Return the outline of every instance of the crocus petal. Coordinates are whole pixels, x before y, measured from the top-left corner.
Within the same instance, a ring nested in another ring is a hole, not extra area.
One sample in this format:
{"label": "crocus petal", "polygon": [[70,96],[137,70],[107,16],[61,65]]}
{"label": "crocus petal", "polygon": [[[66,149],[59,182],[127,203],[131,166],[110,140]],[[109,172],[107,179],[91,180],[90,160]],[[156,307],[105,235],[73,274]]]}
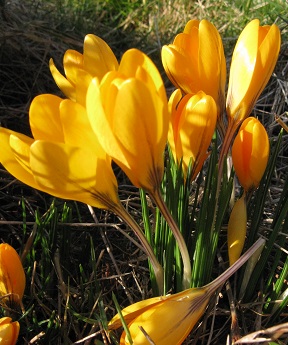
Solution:
{"label": "crocus petal", "polygon": [[0,246],[0,288],[1,300],[7,300],[2,296],[9,294],[8,299],[17,303],[18,303],[22,300],[25,288],[26,280],[24,270],[19,256],[15,249],[8,244],[2,243]]}
{"label": "crocus petal", "polygon": [[232,146],[232,158],[234,167],[239,181],[243,188],[247,191],[251,189],[257,188],[264,173],[267,165],[269,154],[269,139],[266,131],[263,125],[255,117],[248,117],[242,124]]}
{"label": "crocus petal", "polygon": [[233,53],[229,79],[229,85],[227,97],[227,102],[230,112],[236,116],[241,116],[236,114],[236,108],[243,100],[246,94],[249,98],[249,94],[247,92],[248,87],[251,83],[255,67],[257,57],[258,45],[258,35],[254,33],[257,32],[259,27],[259,20],[255,19],[249,23],[240,35],[238,39]]}
{"label": "crocus petal", "polygon": [[[168,77],[175,87],[179,88],[185,93],[189,94],[198,92],[201,88],[199,78],[195,73],[192,68],[191,59],[182,48],[180,48],[175,45],[171,45],[167,46],[163,46],[161,54],[163,66]],[[195,78],[190,78],[192,74]]]}
{"label": "crocus petal", "polygon": [[[159,180],[154,182],[156,172],[156,178],[161,180],[163,171],[163,154],[165,144],[162,139],[162,128],[160,123],[159,127],[152,125],[162,112],[162,100],[158,103],[154,104],[150,90],[140,81],[136,79],[131,79],[122,83],[118,88],[115,99],[113,99],[113,89],[115,84],[111,84],[111,104],[114,104],[114,109],[111,110],[110,122],[105,127],[110,126],[110,130],[104,132],[99,118],[101,114],[98,110],[95,118],[91,118],[95,125],[93,127],[97,132],[98,137],[102,138],[101,143],[107,152],[124,171],[128,176],[133,184],[138,187],[151,189],[151,184],[159,184]],[[164,122],[160,118],[159,122]],[[108,136],[109,132],[112,137]],[[155,106],[159,106],[158,110]]]}
{"label": "crocus petal", "polygon": [[177,92],[171,95],[169,102],[169,110],[172,112],[171,117],[172,126],[171,124],[170,129],[174,133],[169,135],[169,142],[171,149],[178,162],[183,159],[183,168],[185,175],[191,159],[192,161],[192,170],[193,168],[192,178],[196,177],[208,155],[207,152],[209,146],[216,126],[217,116],[217,107],[214,99],[210,96],[202,92],[199,92],[195,95],[186,95],[180,99],[180,94]]}
{"label": "crocus petal", "polygon": [[151,61],[142,52],[132,49],[124,54],[118,71],[113,71],[106,74],[100,84],[95,77],[88,89],[86,102],[88,115],[91,125],[104,149],[124,171],[134,185],[151,191],[159,186],[163,173],[163,154],[167,139],[168,125],[167,99],[159,73]]}
{"label": "crocus petal", "polygon": [[56,83],[60,90],[64,93],[66,97],[70,98],[72,100],[76,100],[76,94],[75,85],[69,81],[66,77],[61,74],[55,65],[53,59],[50,59],[49,64],[50,71]]}
{"label": "crocus petal", "polygon": [[52,195],[66,199],[77,200],[99,208],[107,208],[111,204],[118,203],[116,180],[111,168],[106,161],[97,157],[94,152],[84,148],[69,146],[66,144],[62,144],[40,141],[36,141],[31,147],[31,156],[30,160],[31,168],[39,189],[46,191]]}
{"label": "crocus petal", "polygon": [[[173,344],[180,345],[185,339],[204,312],[209,300],[208,294],[206,297],[206,290],[200,288],[198,289],[191,289],[181,292],[183,293],[168,296],[165,301],[165,296],[162,303],[153,305],[138,316],[128,325],[133,342],[136,345],[148,345],[150,344],[146,336],[141,330],[141,326],[149,337],[155,344],[160,345]],[[124,331],[120,340],[120,345],[127,345],[129,344]]]}
{"label": "crocus petal", "polygon": [[259,19],[254,19],[243,30],[238,39],[232,56],[226,106],[229,119],[239,123],[249,115],[259,96],[263,90],[271,76],[277,60],[281,43],[280,29],[275,24],[263,27],[259,26]]}
{"label": "crocus petal", "polygon": [[84,44],[84,52],[83,56],[85,69],[92,75],[90,76],[97,77],[100,81],[104,75],[109,71],[118,70],[118,62],[114,54],[111,49],[104,40],[101,39],[101,38],[91,34],[85,35]]}
{"label": "crocus petal", "polygon": [[60,114],[59,109],[62,99],[54,95],[48,94],[44,94],[35,97],[32,102],[30,106],[29,113],[29,120],[32,133],[34,139],[52,141],[60,142],[64,142],[63,129],[62,124],[60,120]]}
{"label": "crocus petal", "polygon": [[[32,172],[30,168],[30,158],[28,153],[27,155],[27,151],[34,140],[19,133],[0,127],[0,140],[1,144],[0,157],[0,161],[1,163],[9,173],[24,183],[34,188],[37,188],[37,185],[34,179]],[[20,153],[19,157],[15,156],[15,148],[11,147],[11,142],[14,142],[16,147],[18,147]]]}
{"label": "crocus petal", "polygon": [[10,322],[13,320],[9,317],[4,317],[0,319],[0,344],[7,345],[15,345],[17,341],[20,329],[20,326],[18,322]]}
{"label": "crocus petal", "polygon": [[[133,304],[125,308],[121,311],[122,315],[124,318],[126,323],[128,324],[132,321],[142,313],[153,306],[161,304],[167,298],[165,297],[155,297],[149,299],[143,300]],[[116,314],[111,320],[109,323],[109,329],[117,329],[121,327],[122,323],[119,314]]]}
{"label": "crocus petal", "polygon": [[78,69],[83,69],[84,67],[83,55],[75,50],[70,49],[65,52],[63,59],[63,65],[65,74],[67,79],[74,85],[75,85],[78,80],[78,75],[77,73]]}
{"label": "crocus petal", "polygon": [[136,49],[130,49],[124,53],[121,60],[119,68],[119,73],[125,75],[127,79],[133,77],[143,81],[149,88],[156,89],[157,93],[159,94],[161,99],[166,100],[166,91],[160,74],[157,68],[150,58],[147,55]]}
{"label": "crocus petal", "polygon": [[[224,106],[224,104],[226,77],[226,63],[224,54],[224,50],[221,38],[219,32],[215,28],[213,24],[206,20],[202,20],[199,25],[199,40],[201,43],[199,46],[199,60],[198,64],[199,68],[199,73],[202,85],[202,90],[207,94],[213,97],[216,102],[220,104],[218,106],[221,110]],[[217,63],[211,63],[212,60],[219,62]],[[209,37],[209,40],[206,39]]]}
{"label": "crocus petal", "polygon": [[224,97],[226,78],[226,64],[223,45],[220,35],[214,25],[206,20],[199,21],[197,20],[191,20],[186,25],[183,32],[177,35],[174,40],[173,44],[163,46],[161,54],[163,66],[167,75],[171,81],[176,87],[181,89],[183,93],[192,94],[202,91],[212,96],[216,103],[218,111],[218,117],[221,115],[224,108]]}
{"label": "crocus petal", "polygon": [[56,67],[52,59],[49,61],[50,70],[55,81],[58,86],[67,97],[74,101],[76,101],[85,106],[86,94],[89,84],[93,78],[97,78],[100,81],[107,72],[119,69],[118,68],[118,63],[116,58],[109,46],[100,38],[94,35],[90,34],[85,36],[83,54],[71,49],[65,52],[63,60],[63,64],[65,76],[63,76]]}
{"label": "crocus petal", "polygon": [[61,123],[66,124],[63,126],[64,138],[64,142],[71,146],[75,146],[85,148],[89,148],[89,150],[94,151],[98,158],[106,159],[107,155],[100,144],[97,137],[94,132],[89,121],[86,110],[83,106],[70,100],[64,100],[60,105],[60,115]]}

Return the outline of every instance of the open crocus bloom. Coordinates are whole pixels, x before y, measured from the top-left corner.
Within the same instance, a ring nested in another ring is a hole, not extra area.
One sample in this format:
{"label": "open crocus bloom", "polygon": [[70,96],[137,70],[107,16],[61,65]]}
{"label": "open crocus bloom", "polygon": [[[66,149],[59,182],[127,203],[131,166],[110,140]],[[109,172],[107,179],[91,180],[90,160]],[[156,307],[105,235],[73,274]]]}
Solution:
{"label": "open crocus bloom", "polygon": [[[133,345],[148,345],[152,343],[156,345],[165,345],[170,344],[177,345],[181,345],[190,332],[203,314],[207,306],[212,295],[238,270],[265,241],[263,239],[259,239],[231,266],[219,276],[206,286],[197,288],[191,288],[175,294],[162,297],[156,297],[142,301],[129,306],[121,311],[129,330]],[[108,326],[110,330],[116,329],[121,327],[120,317],[118,314],[113,317]],[[120,345],[129,345],[128,335],[123,331],[120,341]]]}
{"label": "open crocus bloom", "polygon": [[257,188],[264,173],[266,168],[269,156],[269,140],[268,135],[264,127],[260,122],[260,121],[253,117],[246,118],[241,126],[232,146],[232,157],[234,168],[240,183],[246,192],[247,191]]}
{"label": "open crocus bloom", "polygon": [[30,186],[58,197],[80,201],[99,208],[110,208],[119,203],[117,191],[117,182],[111,167],[111,160],[103,150],[98,141],[91,127],[84,107],[70,100],[64,100],[54,95],[42,95],[35,98],[30,106],[29,118],[33,138],[24,135],[4,128],[0,128],[0,140],[1,144],[0,161],[7,170],[16,178]]}
{"label": "open crocus bloom", "polygon": [[[179,293],[162,297],[156,297],[136,303],[122,310],[122,314],[128,326],[131,337],[134,345],[149,345],[148,337],[152,340],[154,344],[161,345],[173,344],[174,345],[182,344],[185,339],[204,312],[208,303],[210,295],[206,293],[209,291],[205,288],[189,289]],[[109,329],[115,329],[121,327],[121,322],[118,314],[109,322]],[[129,342],[125,332],[123,332],[120,341],[120,345],[128,345]]]}
{"label": "open crocus bloom", "polygon": [[223,46],[221,38],[217,30],[212,23],[206,20],[190,20],[185,27],[183,33],[178,34],[175,38],[173,44],[163,46],[162,51],[162,62],[167,75],[173,84],[187,94],[195,94],[201,90],[207,94],[211,95],[214,99],[218,108],[218,114],[219,116],[224,108],[225,100],[226,65]]}
{"label": "open crocus bloom", "polygon": [[259,19],[254,19],[243,30],[238,39],[233,53],[230,71],[228,91],[226,105],[229,121],[233,121],[239,123],[249,115],[257,100],[270,78],[276,63],[280,48],[281,42],[280,29],[274,24],[271,26],[259,26]]}
{"label": "open crocus bloom", "polygon": [[19,333],[20,327],[19,323],[17,321],[15,322],[10,322],[13,320],[9,317],[2,317],[0,320],[0,345],[15,345],[17,341]]}
{"label": "open crocus bloom", "polygon": [[171,119],[168,138],[171,149],[175,159],[179,162],[183,157],[182,164],[185,175],[191,159],[192,161],[192,179],[195,178],[201,169],[204,162],[208,155],[207,150],[210,144],[216,126],[217,116],[217,107],[213,98],[201,91],[194,95],[186,95],[182,98],[181,90],[177,89],[171,96],[169,100],[169,110],[171,114]]}
{"label": "open crocus bloom", "polygon": [[114,54],[108,45],[100,38],[92,34],[85,35],[83,54],[71,49],[65,52],[63,60],[63,64],[65,75],[64,77],[56,67],[52,59],[50,61],[50,69],[55,81],[58,86],[67,97],[84,105],[85,105],[86,93],[89,84],[93,78],[97,78],[99,81],[109,71],[118,70],[118,63]]}
{"label": "open crocus bloom", "polygon": [[18,304],[22,300],[25,288],[26,280],[24,270],[19,256],[15,249],[8,244],[4,243],[0,243],[0,293],[1,303],[6,303],[7,300],[14,302]]}
{"label": "open crocus bloom", "polygon": [[125,52],[121,60],[118,71],[108,72],[99,84],[98,79],[93,79],[88,90],[86,103],[87,111],[91,125],[104,149],[122,169],[136,187],[140,187],[150,191],[157,189],[160,185],[162,179],[164,167],[163,154],[167,139],[168,127],[168,116],[166,92],[159,72],[151,60],[143,53],[136,49],[132,49]]}

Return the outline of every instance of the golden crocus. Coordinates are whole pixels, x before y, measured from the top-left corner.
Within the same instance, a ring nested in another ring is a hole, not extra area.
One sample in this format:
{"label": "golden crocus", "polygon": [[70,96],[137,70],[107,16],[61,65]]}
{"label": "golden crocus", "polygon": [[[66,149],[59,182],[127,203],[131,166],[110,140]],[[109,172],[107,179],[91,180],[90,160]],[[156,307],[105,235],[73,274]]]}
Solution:
{"label": "golden crocus", "polygon": [[217,30],[213,24],[206,20],[190,20],[186,25],[183,32],[177,35],[174,40],[173,44],[163,46],[162,51],[162,61],[165,71],[171,82],[185,94],[194,94],[201,90],[207,94],[211,95],[214,99],[218,108],[218,115],[222,114],[225,104],[226,63],[222,41],[220,36]]}
{"label": "golden crocus", "polygon": [[280,30],[275,24],[271,25],[259,26],[259,19],[254,19],[244,28],[237,41],[232,57],[230,72],[227,98],[226,103],[227,112],[229,120],[238,123],[249,116],[254,105],[270,78],[277,60],[281,43]]}
{"label": "golden crocus", "polygon": [[10,322],[13,320],[9,317],[2,317],[0,320],[0,345],[15,345],[17,341],[19,333],[20,327],[19,323],[17,321],[13,322]]}
{"label": "golden crocus", "polygon": [[19,304],[22,300],[25,288],[26,280],[24,270],[19,256],[15,249],[5,242],[0,245],[0,298],[1,298],[0,302],[5,304],[8,301],[13,302]]}
{"label": "golden crocus", "polygon": [[269,154],[269,139],[266,131],[264,127],[260,122],[260,121],[253,117],[245,119],[240,128],[238,133],[235,138],[232,148],[232,158],[234,167],[239,181],[245,191],[248,191],[257,188],[264,173],[267,165]]}
{"label": "golden crocus", "polygon": [[186,175],[190,160],[192,160],[192,179],[195,178],[201,169],[204,162],[208,155],[207,151],[211,141],[216,126],[217,116],[217,107],[213,98],[201,91],[194,95],[186,95],[182,98],[181,90],[177,89],[171,96],[169,100],[169,109],[171,116],[168,138],[171,149],[175,159],[179,162],[182,158],[183,170]]}
{"label": "golden crocus", "polygon": [[93,79],[88,90],[86,103],[87,111],[91,124],[104,149],[123,170],[135,186],[151,191],[159,188],[162,179],[164,167],[163,154],[167,139],[168,127],[168,112],[166,92],[159,72],[151,60],[139,50],[132,49],[125,52],[121,60],[118,71],[108,72],[99,84],[98,79]]}
{"label": "golden crocus", "polygon": [[65,52],[63,60],[63,64],[65,75],[62,75],[56,67],[52,58],[50,61],[50,70],[57,85],[67,97],[84,105],[85,105],[86,93],[89,84],[94,77],[100,80],[109,71],[118,70],[118,62],[110,47],[99,37],[92,34],[85,35],[84,43],[83,54],[71,49]]}
{"label": "golden crocus", "polygon": [[58,197],[80,201],[99,208],[110,208],[119,203],[117,191],[117,182],[111,167],[111,160],[103,150],[89,123],[85,108],[79,104],[67,99],[65,100],[53,95],[40,95],[33,100],[30,108],[29,117],[33,138],[4,128],[0,128],[0,140],[1,144],[0,161],[7,170],[15,177],[26,184],[32,187]]}
{"label": "golden crocus", "polygon": [[[209,284],[203,287],[197,288],[191,288],[176,294],[148,299],[131,305],[121,311],[123,317],[128,327],[130,335],[133,345],[147,345],[151,344],[160,345],[168,345],[166,344],[181,345],[205,311],[210,299],[232,274],[236,272],[265,241],[260,238],[238,261],[222,274]],[[112,330],[121,327],[121,320],[119,314],[116,314],[109,323],[109,329]],[[124,330],[121,336],[120,345],[130,345],[129,337]]]}

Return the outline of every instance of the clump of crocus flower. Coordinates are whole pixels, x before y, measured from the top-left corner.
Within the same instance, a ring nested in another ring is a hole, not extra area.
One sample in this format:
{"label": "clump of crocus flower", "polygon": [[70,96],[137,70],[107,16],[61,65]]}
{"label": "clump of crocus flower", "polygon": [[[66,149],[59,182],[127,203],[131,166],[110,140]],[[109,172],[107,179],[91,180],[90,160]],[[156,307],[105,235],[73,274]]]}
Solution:
{"label": "clump of crocus flower", "polygon": [[0,345],[15,345],[17,341],[19,333],[20,327],[19,323],[16,320],[14,323],[10,317],[2,317],[0,320]]}
{"label": "clump of crocus flower", "polygon": [[[85,37],[83,55],[71,49],[64,54],[64,76],[50,60],[50,68],[57,85],[69,99],[63,99],[53,95],[40,95],[33,100],[29,113],[32,137],[0,127],[0,161],[7,170],[18,179],[32,187],[58,197],[75,200],[114,212],[134,230],[153,266],[160,294],[163,290],[163,270],[142,230],[123,208],[117,193],[117,181],[111,166],[112,159],[123,170],[134,185],[148,192],[167,222],[175,238],[183,260],[183,291],[178,294],[150,299],[124,309],[123,313],[135,345],[149,344],[149,338],[157,345],[172,343],[176,345],[181,344],[204,312],[211,296],[240,265],[238,259],[244,246],[247,219],[246,194],[257,188],[265,169],[269,153],[268,138],[258,120],[248,117],[257,99],[270,78],[277,59],[280,47],[280,32],[276,25],[260,27],[259,20],[252,20],[239,36],[232,59],[226,103],[227,118],[225,118],[225,99],[226,65],[222,41],[217,29],[207,20],[190,20],[172,44],[162,47],[162,59],[164,68],[171,81],[177,89],[167,102],[166,92],[160,73],[148,56],[136,49],[131,49],[124,53],[120,65],[110,47],[99,37],[90,34]],[[242,122],[232,148],[233,164],[244,193],[234,206],[228,225],[228,237],[230,268],[225,274],[203,288],[185,289],[191,286],[191,258],[182,235],[161,194],[161,184],[165,169],[164,160],[165,147],[168,141],[175,159],[184,168],[184,175],[192,161],[192,180],[199,173],[208,154],[209,145],[216,127],[223,141],[218,168],[218,183],[215,190],[217,204],[220,190],[223,166],[233,138]],[[23,295],[23,278],[20,274],[21,269],[16,264],[12,276],[7,273],[11,268],[4,255],[0,270],[2,277],[0,292],[19,302]],[[117,315],[110,323],[110,330],[121,326]],[[124,332],[119,343],[127,345],[129,341],[128,335]],[[12,325],[8,319],[3,324]]]}
{"label": "clump of crocus flower", "polygon": [[15,249],[5,242],[0,245],[0,300],[1,304],[13,303],[17,304],[21,303],[25,289],[26,279],[23,267],[19,256]]}

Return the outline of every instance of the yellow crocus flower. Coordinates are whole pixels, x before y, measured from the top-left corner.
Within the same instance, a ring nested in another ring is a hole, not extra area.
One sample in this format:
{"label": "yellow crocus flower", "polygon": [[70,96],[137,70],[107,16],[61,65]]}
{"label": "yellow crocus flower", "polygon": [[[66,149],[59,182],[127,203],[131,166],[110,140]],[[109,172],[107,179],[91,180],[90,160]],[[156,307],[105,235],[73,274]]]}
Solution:
{"label": "yellow crocus flower", "polygon": [[6,304],[7,301],[13,302],[19,304],[22,300],[25,288],[26,280],[24,270],[19,256],[15,249],[6,243],[1,243],[0,246],[0,303]]}
{"label": "yellow crocus flower", "polygon": [[80,201],[96,207],[114,210],[113,206],[119,203],[117,191],[117,182],[111,167],[111,160],[103,150],[89,123],[85,108],[79,104],[67,99],[65,100],[53,95],[40,95],[33,100],[30,108],[29,117],[33,138],[4,128],[0,128],[0,140],[1,144],[0,159],[1,164],[15,177],[26,184],[32,187],[58,197]]}
{"label": "yellow crocus flower", "polygon": [[248,191],[257,188],[264,173],[266,168],[269,156],[269,139],[266,131],[264,127],[260,122],[260,121],[253,117],[246,118],[241,126],[232,146],[232,159],[236,174],[241,185],[245,191]]}
{"label": "yellow crocus flower", "polygon": [[85,35],[84,41],[83,54],[71,49],[66,51],[63,58],[63,65],[65,76],[61,74],[55,65],[53,59],[50,59],[50,70],[55,81],[58,86],[67,97],[84,105],[85,105],[86,93],[89,84],[93,78],[98,78],[100,81],[104,75],[109,71],[118,70],[118,62],[113,52],[106,42],[99,37],[92,34]]}
{"label": "yellow crocus flower", "polygon": [[168,140],[175,159],[179,162],[182,158],[183,170],[186,175],[190,160],[192,160],[192,179],[195,178],[201,169],[204,162],[208,155],[207,151],[211,141],[216,126],[217,116],[217,107],[213,98],[201,91],[194,95],[186,95],[182,98],[181,90],[177,89],[171,96],[169,100],[169,110],[171,114],[171,120],[169,130]]}
{"label": "yellow crocus flower", "polygon": [[226,64],[223,46],[221,38],[217,30],[213,24],[206,20],[190,20],[185,26],[184,31],[176,36],[172,44],[163,46],[162,51],[162,61],[165,71],[171,82],[185,94],[195,94],[201,90],[207,94],[211,95],[214,99],[217,105],[218,111],[218,115],[222,114],[225,103]]}
{"label": "yellow crocus flower", "polygon": [[118,71],[108,72],[99,84],[98,79],[93,79],[89,87],[87,95],[87,112],[92,126],[104,149],[123,170],[135,186],[151,191],[159,188],[162,179],[164,168],[163,154],[167,139],[168,127],[168,116],[166,92],[159,72],[151,60],[139,50],[132,49],[125,52],[121,60]]}
{"label": "yellow crocus flower", "polygon": [[2,317],[0,320],[0,345],[15,345],[17,341],[19,333],[20,327],[19,323],[17,321],[13,322],[10,322],[13,320],[9,317]]}
{"label": "yellow crocus flower", "polygon": [[228,117],[229,121],[239,123],[249,116],[257,100],[270,78],[278,58],[281,42],[280,30],[275,24],[260,26],[258,19],[253,19],[243,30],[238,39],[232,56],[226,105]]}
{"label": "yellow crocus flower", "polygon": [[[181,345],[204,313],[211,298],[230,276],[236,272],[265,241],[260,238],[253,246],[249,248],[243,256],[228,269],[213,281],[203,287],[187,289],[179,293],[161,297],[156,297],[139,302],[131,305],[121,311],[123,317],[128,327],[133,345],[149,345],[152,343],[156,345],[165,345],[170,344],[177,345]],[[116,314],[108,324],[110,330],[118,329],[121,325],[121,320],[119,314]],[[130,345],[129,338],[125,331],[121,334],[120,345]]]}

